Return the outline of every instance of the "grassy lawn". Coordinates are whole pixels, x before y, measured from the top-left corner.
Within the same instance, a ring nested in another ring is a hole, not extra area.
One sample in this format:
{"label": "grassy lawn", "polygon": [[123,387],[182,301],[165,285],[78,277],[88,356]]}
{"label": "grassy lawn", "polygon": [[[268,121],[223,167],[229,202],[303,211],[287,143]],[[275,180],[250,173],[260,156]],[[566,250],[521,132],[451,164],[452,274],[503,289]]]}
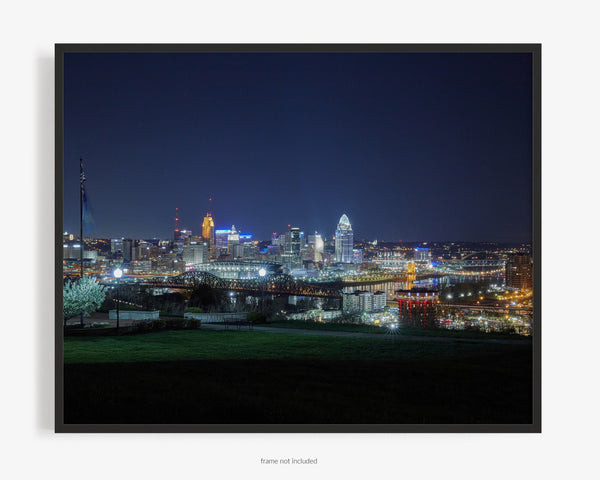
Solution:
{"label": "grassy lawn", "polygon": [[66,337],[65,342],[65,423],[223,423],[227,424],[284,423],[529,423],[531,419],[531,349],[529,345],[505,345],[470,342],[449,343],[443,342],[396,341],[386,338],[356,338],[270,333],[255,331],[203,331],[189,330],[114,337]]}
{"label": "grassy lawn", "polygon": [[415,341],[401,341],[392,337],[384,338],[356,338],[261,332],[257,329],[253,331],[212,331],[208,330],[170,331],[113,337],[66,337],[64,345],[64,363],[95,363],[202,360],[270,359],[321,359],[325,360],[386,359],[411,359],[417,357],[421,359],[460,358],[498,351],[505,351],[507,347],[474,342],[442,343]]}
{"label": "grassy lawn", "polygon": [[[357,324],[331,323],[322,323],[310,321],[293,320],[270,321],[267,325],[279,328],[302,329],[333,331],[355,332],[366,333],[387,334],[389,330],[386,328],[373,325]],[[490,333],[471,331],[436,329],[433,330],[403,327],[398,330],[398,335],[415,336],[442,337],[457,338],[480,339],[523,339],[527,342],[527,338],[520,335],[512,334]]]}

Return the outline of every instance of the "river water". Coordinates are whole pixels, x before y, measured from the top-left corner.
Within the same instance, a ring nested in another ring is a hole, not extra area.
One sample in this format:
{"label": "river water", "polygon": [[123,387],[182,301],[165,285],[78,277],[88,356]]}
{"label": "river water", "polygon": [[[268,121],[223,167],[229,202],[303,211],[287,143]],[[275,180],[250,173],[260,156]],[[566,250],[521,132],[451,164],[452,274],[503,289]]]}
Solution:
{"label": "river water", "polygon": [[356,290],[365,290],[371,292],[382,291],[386,293],[386,297],[388,301],[395,298],[395,291],[403,289],[410,289],[411,287],[434,288],[441,288],[462,283],[476,283],[481,284],[503,286],[505,282],[504,275],[500,274],[501,275],[467,276],[447,275],[439,277],[413,281],[412,283],[390,281],[371,284],[355,285],[344,288],[344,293],[350,293]]}

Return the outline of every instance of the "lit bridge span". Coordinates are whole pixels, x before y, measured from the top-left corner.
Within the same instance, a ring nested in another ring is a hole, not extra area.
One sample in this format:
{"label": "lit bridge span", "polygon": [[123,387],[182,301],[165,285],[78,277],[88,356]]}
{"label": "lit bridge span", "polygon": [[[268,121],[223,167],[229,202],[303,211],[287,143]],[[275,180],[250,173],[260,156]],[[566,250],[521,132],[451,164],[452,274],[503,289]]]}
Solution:
{"label": "lit bridge span", "polygon": [[232,279],[222,278],[207,272],[199,271],[192,271],[176,276],[147,278],[137,282],[129,282],[121,280],[120,285],[126,285],[145,286],[157,288],[180,289],[192,289],[202,285],[217,289],[254,293],[277,294],[318,297],[341,298],[344,284],[340,282],[330,283],[314,283],[302,282],[287,274],[272,274],[261,278],[241,279]]}
{"label": "lit bridge span", "polygon": [[462,274],[467,275],[480,274],[484,275],[486,274],[503,273],[505,266],[505,260],[495,254],[486,252],[477,252],[456,260],[442,260],[437,262],[437,266],[439,270],[449,273]]}
{"label": "lit bridge span", "polygon": [[505,312],[527,314],[533,314],[533,307],[505,306],[485,305],[481,305],[475,304],[467,305],[448,303],[439,303],[437,307],[451,309],[461,309],[475,311],[486,311]]}
{"label": "lit bridge span", "polygon": [[457,268],[504,268],[505,264],[505,260],[443,260],[438,262],[438,266],[444,267]]}

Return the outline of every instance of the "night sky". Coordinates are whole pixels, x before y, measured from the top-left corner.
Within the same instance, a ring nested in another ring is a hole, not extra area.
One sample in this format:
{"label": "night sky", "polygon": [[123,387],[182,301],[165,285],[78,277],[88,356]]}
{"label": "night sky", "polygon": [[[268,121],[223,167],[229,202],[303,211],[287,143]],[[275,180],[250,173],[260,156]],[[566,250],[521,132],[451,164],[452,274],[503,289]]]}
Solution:
{"label": "night sky", "polygon": [[181,227],[200,235],[203,215],[211,208],[217,229],[235,227],[260,239],[268,239],[272,232],[286,232],[288,224],[300,227],[307,234],[317,231],[331,237],[342,214],[347,213],[357,239],[400,241],[440,241],[449,240],[519,242],[531,240],[531,204],[532,75],[530,54],[300,53],[184,53],[122,54],[66,53],[64,66],[64,229],[79,232],[79,157],[85,159],[86,187],[96,225],[94,237],[172,238],[175,206],[180,208]]}

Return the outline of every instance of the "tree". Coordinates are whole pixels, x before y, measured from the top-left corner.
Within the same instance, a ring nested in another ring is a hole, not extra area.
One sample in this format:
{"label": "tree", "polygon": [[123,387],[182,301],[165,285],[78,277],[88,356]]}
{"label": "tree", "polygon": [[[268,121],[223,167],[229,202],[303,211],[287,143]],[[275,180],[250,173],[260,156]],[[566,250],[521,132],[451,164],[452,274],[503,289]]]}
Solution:
{"label": "tree", "polygon": [[69,280],[63,287],[63,316],[65,322],[74,316],[81,314],[88,316],[99,309],[103,302],[106,296],[105,289],[106,287],[99,284],[96,279],[86,276],[76,281]]}

